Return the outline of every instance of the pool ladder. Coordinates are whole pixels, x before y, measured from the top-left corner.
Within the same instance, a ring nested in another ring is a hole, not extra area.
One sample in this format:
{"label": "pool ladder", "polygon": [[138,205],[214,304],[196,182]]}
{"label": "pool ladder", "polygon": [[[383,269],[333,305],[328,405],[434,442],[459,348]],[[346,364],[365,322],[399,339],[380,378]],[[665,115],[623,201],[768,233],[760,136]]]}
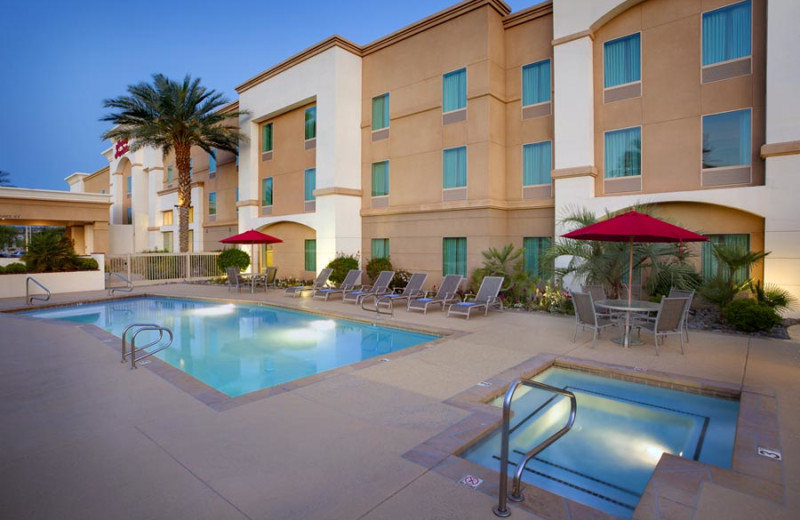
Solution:
{"label": "pool ladder", "polygon": [[[376,319],[381,315],[393,317],[393,302],[390,300],[384,300],[383,311],[381,304],[381,299],[383,295],[366,295],[361,301],[361,309],[370,312],[375,312],[375,317]],[[375,307],[367,307],[366,304],[368,298],[374,299]]]}
{"label": "pool ladder", "polygon": [[[106,287],[108,291],[108,296],[113,296],[115,291],[124,292],[132,292],[134,288],[133,282],[121,274],[113,272],[107,272],[106,275]],[[114,276],[126,284],[124,287],[111,287],[111,280]]]}
{"label": "pool ladder", "polygon": [[[131,363],[131,369],[137,368],[136,363],[161,351],[169,347],[172,343],[174,338],[173,333],[169,328],[152,323],[134,323],[127,327],[122,334],[122,341],[121,350],[122,356],[121,363],[125,363],[129,358]],[[136,346],[136,338],[141,332],[154,331],[159,333],[158,339],[154,340],[147,344],[140,347]],[[131,330],[130,351],[129,353],[127,347],[126,337]],[[168,342],[162,343],[165,332],[168,336]],[[145,350],[147,349],[156,346],[153,350]]]}
{"label": "pool ladder", "polygon": [[[507,499],[520,503],[524,498],[521,493],[521,480],[524,469],[530,460],[568,432],[572,427],[576,417],[577,407],[575,395],[569,391],[534,381],[517,379],[511,384],[506,393],[503,404],[502,421],[501,454],[501,461],[498,505],[492,509],[496,516],[503,517],[508,517],[511,513],[507,506]],[[568,420],[565,426],[529,451],[518,465],[517,469],[512,482],[512,492],[508,495],[508,478],[510,422],[510,409],[514,394],[521,385],[544,390],[570,398],[570,412]]]}
{"label": "pool ladder", "polygon": [[[43,301],[49,301],[51,295],[51,291],[36,279],[32,277],[28,276],[26,279],[26,305],[31,305],[34,300]],[[31,295],[30,290],[30,282],[32,282],[39,287],[45,291],[46,295]]]}

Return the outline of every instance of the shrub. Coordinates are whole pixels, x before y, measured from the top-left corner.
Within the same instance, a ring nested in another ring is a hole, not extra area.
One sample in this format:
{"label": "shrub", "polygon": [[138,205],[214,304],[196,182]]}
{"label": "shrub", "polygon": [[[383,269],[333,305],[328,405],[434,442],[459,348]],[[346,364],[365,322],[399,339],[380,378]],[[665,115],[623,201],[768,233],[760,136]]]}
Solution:
{"label": "shrub", "polygon": [[752,299],[738,299],[728,304],[723,310],[722,315],[724,319],[738,330],[745,332],[753,332],[770,330],[781,322],[781,317],[777,314],[773,308],[766,304]]}
{"label": "shrub", "polygon": [[76,269],[82,271],[98,270],[99,268],[98,262],[93,258],[76,258]]}
{"label": "shrub", "polygon": [[250,256],[245,252],[237,248],[231,248],[223,251],[217,258],[217,264],[221,271],[225,271],[229,267],[234,267],[239,269],[239,271],[244,271],[250,264]]}
{"label": "shrub", "polygon": [[24,258],[28,271],[33,272],[47,272],[70,271],[75,269],[77,259],[72,240],[65,236],[61,229],[47,229],[32,236]]}
{"label": "shrub", "polygon": [[338,253],[336,258],[327,265],[328,268],[332,268],[333,270],[329,278],[330,281],[338,286],[343,282],[348,272],[352,269],[358,269],[359,265],[359,257],[358,253],[352,254]]}
{"label": "shrub", "polygon": [[390,271],[394,270],[391,262],[389,258],[377,257],[373,257],[367,264],[365,268],[367,274],[370,280],[374,282],[382,270],[383,271]]}
{"label": "shrub", "polygon": [[796,301],[795,297],[787,291],[774,284],[764,285],[760,280],[750,285],[751,290],[756,297],[757,301],[767,304],[777,312],[790,309]]}
{"label": "shrub", "polygon": [[6,274],[22,274],[27,272],[27,268],[25,264],[19,262],[15,262],[10,264],[5,267],[4,272]]}
{"label": "shrub", "polygon": [[0,275],[5,274],[5,267],[1,265],[0,266]]}
{"label": "shrub", "polygon": [[413,273],[403,269],[395,269],[395,275],[390,284],[390,289],[393,290],[396,288],[405,288]]}

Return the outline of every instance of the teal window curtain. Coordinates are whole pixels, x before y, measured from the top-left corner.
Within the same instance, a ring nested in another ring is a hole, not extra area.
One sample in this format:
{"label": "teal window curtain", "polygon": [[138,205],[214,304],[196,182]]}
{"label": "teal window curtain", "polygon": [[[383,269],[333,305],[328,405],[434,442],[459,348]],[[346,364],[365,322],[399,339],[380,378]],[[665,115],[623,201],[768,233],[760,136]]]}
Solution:
{"label": "teal window curtain", "polygon": [[[273,178],[269,177],[262,180],[261,206],[273,206]],[[238,192],[237,195],[238,198]]]}
{"label": "teal window curtain", "polygon": [[459,274],[466,277],[466,237],[458,237],[456,238],[443,238],[443,274]]}
{"label": "teal window curtain", "polygon": [[466,147],[457,147],[459,148],[448,149],[443,151],[443,188],[450,188],[465,187],[467,183],[467,152]]}
{"label": "teal window curtain", "polygon": [[126,218],[127,224],[133,224],[133,219],[132,208],[130,207],[128,207],[126,211]]}
{"label": "teal window curtain", "polygon": [[523,186],[547,184],[551,184],[552,154],[552,145],[549,140],[544,142],[529,144],[523,146]]}
{"label": "teal window curtain", "polygon": [[526,237],[523,239],[524,257],[524,265],[525,269],[532,277],[539,278],[543,278],[548,275],[548,271],[544,262],[544,256],[546,252],[552,245],[552,239],[549,237]]}
{"label": "teal window curtain", "polygon": [[315,238],[310,240],[304,240],[304,270],[309,271],[316,272],[316,242]]}
{"label": "teal window curtain", "polygon": [[703,168],[713,168],[735,166],[745,166],[751,164],[752,147],[751,140],[751,113],[749,109],[704,116],[702,120],[703,126]]}
{"label": "teal window curtain", "polygon": [[[728,268],[724,265],[719,263],[713,253],[713,244],[719,244],[740,249],[746,251],[750,251],[750,234],[718,234],[714,235],[707,235],[710,241],[702,243],[701,260],[701,275],[705,281],[717,275],[728,276],[729,274]],[[742,283],[750,277],[749,268],[741,270],[735,274],[734,279],[737,283]]]}
{"label": "teal window curtain", "polygon": [[190,158],[190,177],[193,176],[193,158]]}
{"label": "teal window curtain", "polygon": [[239,148],[237,145],[235,155],[235,163],[238,168],[239,164]]}
{"label": "teal window curtain", "polygon": [[132,176],[128,176],[130,177],[127,177],[127,193],[130,194],[132,193]]}
{"label": "teal window curtain", "polygon": [[[262,128],[262,152],[268,152],[273,150],[273,123],[266,123]],[[306,120],[307,122],[307,115]]]}
{"label": "teal window curtain", "polygon": [[316,106],[306,109],[305,114],[305,140],[311,139],[316,137]]}
{"label": "teal window curtain", "polygon": [[372,98],[372,130],[377,130],[389,127],[389,93]]}
{"label": "teal window curtain", "polygon": [[169,184],[173,183],[174,177],[174,175],[173,166],[168,166],[167,171],[167,181],[166,179],[167,184]]}
{"label": "teal window curtain", "polygon": [[551,63],[549,59],[527,65],[522,67],[522,105],[526,106],[551,101],[551,72],[550,74]]}
{"label": "teal window curtain", "polygon": [[217,170],[217,164],[215,151],[209,154],[209,173],[215,173]]}
{"label": "teal window curtain", "polygon": [[[239,188],[237,185],[235,192],[235,201],[238,203],[240,199],[239,198]],[[237,203],[236,208],[236,212],[238,215],[239,211],[239,207]]]}
{"label": "teal window curtain", "polygon": [[372,239],[371,244],[371,250],[372,258],[389,258],[390,254],[389,245],[389,238],[383,238],[381,239]]}
{"label": "teal window curtain", "polygon": [[735,59],[751,56],[751,1],[748,1],[728,6],[712,11],[703,14],[702,27],[702,62],[704,66]]}
{"label": "teal window curtain", "polygon": [[604,44],[604,86],[607,88],[634,82],[641,80],[641,42],[640,33],[609,41]]}
{"label": "teal window curtain", "polygon": [[305,170],[304,191],[304,201],[312,201],[316,199],[313,193],[316,188],[316,172],[315,168]]}
{"label": "teal window curtain", "polygon": [[216,215],[217,211],[217,196],[216,192],[210,192],[208,196],[208,215]]}
{"label": "teal window curtain", "polygon": [[605,133],[605,178],[616,178],[620,177],[641,175],[641,127],[630,128]]}
{"label": "teal window curtain", "polygon": [[447,112],[466,108],[466,89],[467,83],[466,72],[466,68],[464,68],[443,75],[443,112]]}
{"label": "teal window curtain", "polygon": [[389,194],[389,161],[385,161],[372,164],[372,196],[384,196]]}

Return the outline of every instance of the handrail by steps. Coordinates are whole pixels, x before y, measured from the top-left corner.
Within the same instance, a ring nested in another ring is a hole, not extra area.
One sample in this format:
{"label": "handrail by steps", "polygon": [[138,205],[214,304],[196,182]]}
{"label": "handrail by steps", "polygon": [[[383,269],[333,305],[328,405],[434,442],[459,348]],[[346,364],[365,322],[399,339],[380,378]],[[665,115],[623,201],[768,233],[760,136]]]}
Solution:
{"label": "handrail by steps", "polygon": [[[381,297],[386,296],[387,295],[365,295],[361,300],[361,309],[365,311],[371,312],[375,312],[376,318],[380,315],[387,315],[393,317],[393,305],[391,300],[387,300],[388,302],[388,311],[382,311],[380,303]],[[368,298],[372,298],[375,302],[375,308],[365,306],[366,302]]]}
{"label": "handrail by steps", "polygon": [[[51,295],[51,291],[33,277],[29,276],[26,279],[26,305],[31,305],[34,300],[45,301],[49,301]],[[38,286],[46,292],[46,296],[32,295],[30,293],[30,282],[32,282]]]}
{"label": "handrail by steps", "polygon": [[[137,368],[136,363],[169,347],[172,343],[174,338],[173,333],[169,328],[152,323],[134,323],[127,327],[122,334],[122,339],[121,352],[122,356],[121,363],[125,363],[129,357],[131,361],[131,369]],[[158,339],[154,340],[147,344],[140,347],[136,347],[136,338],[138,334],[146,331],[154,331],[159,332]],[[162,342],[164,336],[165,331],[169,337],[168,342],[151,351],[145,350]],[[127,352],[126,336],[131,329],[135,329],[131,335],[130,352]],[[137,357],[136,353],[137,351],[146,353]]]}
{"label": "handrail by steps", "polygon": [[[115,291],[124,292],[132,292],[134,288],[133,282],[121,274],[113,272],[106,272],[106,279],[108,286],[108,295],[112,297]],[[125,287],[111,287],[110,285],[112,277],[116,277],[125,283]]]}
{"label": "handrail by steps", "polygon": [[[509,387],[504,398],[503,410],[501,446],[501,461],[498,505],[492,509],[496,516],[507,517],[511,514],[507,507],[507,498],[518,503],[524,499],[521,493],[521,478],[525,467],[531,459],[569,431],[572,427],[576,418],[577,406],[575,395],[571,392],[535,381],[516,379]],[[510,408],[514,394],[520,385],[544,390],[565,396],[570,399],[570,414],[566,425],[529,451],[518,465],[512,484],[512,492],[509,496],[507,492],[508,480],[508,466],[510,426]]]}

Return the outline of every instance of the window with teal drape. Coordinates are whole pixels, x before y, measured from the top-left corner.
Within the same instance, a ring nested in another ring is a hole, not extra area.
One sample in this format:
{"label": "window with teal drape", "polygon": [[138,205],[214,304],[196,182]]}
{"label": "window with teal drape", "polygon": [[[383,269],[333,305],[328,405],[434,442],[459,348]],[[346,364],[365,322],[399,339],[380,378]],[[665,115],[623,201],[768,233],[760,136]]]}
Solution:
{"label": "window with teal drape", "polygon": [[217,170],[217,163],[216,159],[215,152],[211,151],[213,152],[209,154],[209,173],[215,173]]}
{"label": "window with teal drape", "polygon": [[315,168],[305,170],[304,189],[304,201],[312,201],[316,199],[313,193],[316,188],[316,172]]}
{"label": "window with teal drape", "polygon": [[711,11],[703,14],[702,27],[702,62],[704,66],[735,59],[751,56],[751,4],[750,0]]}
{"label": "window with teal drape", "polygon": [[459,148],[448,149],[443,151],[443,188],[450,188],[465,187],[467,183],[467,152],[466,147],[457,147]]}
{"label": "window with teal drape", "polygon": [[217,211],[217,196],[216,192],[210,192],[208,196],[208,215],[216,215]]}
{"label": "window with teal drape", "polygon": [[389,93],[372,98],[372,130],[377,130],[389,127]]}
{"label": "window with teal drape", "polygon": [[[729,275],[729,270],[724,264],[720,264],[713,253],[713,244],[719,244],[736,248],[745,251],[750,251],[750,234],[715,234],[713,235],[707,235],[710,241],[702,243],[701,262],[702,260],[701,271],[702,277],[707,280],[718,275],[726,277]],[[736,273],[734,280],[738,283],[742,283],[750,277],[749,268],[745,268]]]}
{"label": "window with teal drape", "polygon": [[132,192],[132,176],[128,176],[130,177],[127,177],[127,194],[131,194]]}
{"label": "window with teal drape", "polygon": [[607,88],[634,82],[641,81],[641,42],[640,33],[635,34],[609,41],[604,44],[604,86]]}
{"label": "window with teal drape", "polygon": [[130,207],[128,207],[126,211],[126,223],[129,224],[133,224],[133,219],[132,208]]}
{"label": "window with teal drape", "polygon": [[552,146],[550,141],[528,144],[523,146],[523,186],[547,184],[551,184],[552,152]]}
{"label": "window with teal drape", "polygon": [[316,242],[315,238],[310,240],[304,240],[304,270],[309,271],[316,272]]}
{"label": "window with teal drape", "polygon": [[189,173],[191,178],[193,175],[193,158],[190,158],[190,171]]}
{"label": "window with teal drape", "polygon": [[262,152],[268,152],[273,150],[273,123],[269,122],[262,127]]}
{"label": "window with teal drape", "polygon": [[607,132],[605,135],[605,178],[612,178],[641,175],[641,128],[635,127],[621,130]]}
{"label": "window with teal drape", "polygon": [[[269,177],[262,180],[261,206],[273,206],[273,178]],[[238,198],[238,192],[237,195]]]}
{"label": "window with teal drape", "polygon": [[389,194],[389,161],[382,161],[384,162],[372,163],[372,196],[384,196]]}
{"label": "window with teal drape", "polygon": [[551,247],[552,241],[551,237],[526,237],[523,239],[524,257],[524,266],[526,271],[534,278],[544,278],[549,274],[544,261],[544,256],[547,250]]}
{"label": "window with teal drape", "polygon": [[174,177],[173,166],[168,166],[167,171],[167,181],[166,179],[167,184],[169,184],[173,183]]}
{"label": "window with teal drape", "polygon": [[462,109],[466,107],[466,89],[467,85],[466,72],[466,68],[464,68],[443,75],[443,112],[447,112]]}
{"label": "window with teal drape", "polygon": [[[235,201],[238,203],[240,199],[239,198],[239,188],[237,185],[235,192]],[[236,212],[238,215],[239,211],[239,207],[237,203],[236,208]]]}
{"label": "window with teal drape", "polygon": [[522,67],[522,104],[525,106],[551,101],[551,85],[550,60],[548,59],[531,64]]}
{"label": "window with teal drape", "polygon": [[389,258],[390,253],[389,246],[389,238],[380,238],[378,239],[372,239],[371,244],[371,250],[372,258]]}
{"label": "window with teal drape", "polygon": [[466,243],[467,239],[464,237],[459,237],[455,238],[443,238],[443,274],[459,274],[466,277]]}
{"label": "window with teal drape", "polygon": [[305,140],[311,139],[316,137],[316,106],[306,109],[305,114]]}
{"label": "window with teal drape", "polygon": [[703,168],[712,168],[736,166],[746,166],[751,164],[751,109],[723,113],[703,116],[702,120],[703,128]]}

